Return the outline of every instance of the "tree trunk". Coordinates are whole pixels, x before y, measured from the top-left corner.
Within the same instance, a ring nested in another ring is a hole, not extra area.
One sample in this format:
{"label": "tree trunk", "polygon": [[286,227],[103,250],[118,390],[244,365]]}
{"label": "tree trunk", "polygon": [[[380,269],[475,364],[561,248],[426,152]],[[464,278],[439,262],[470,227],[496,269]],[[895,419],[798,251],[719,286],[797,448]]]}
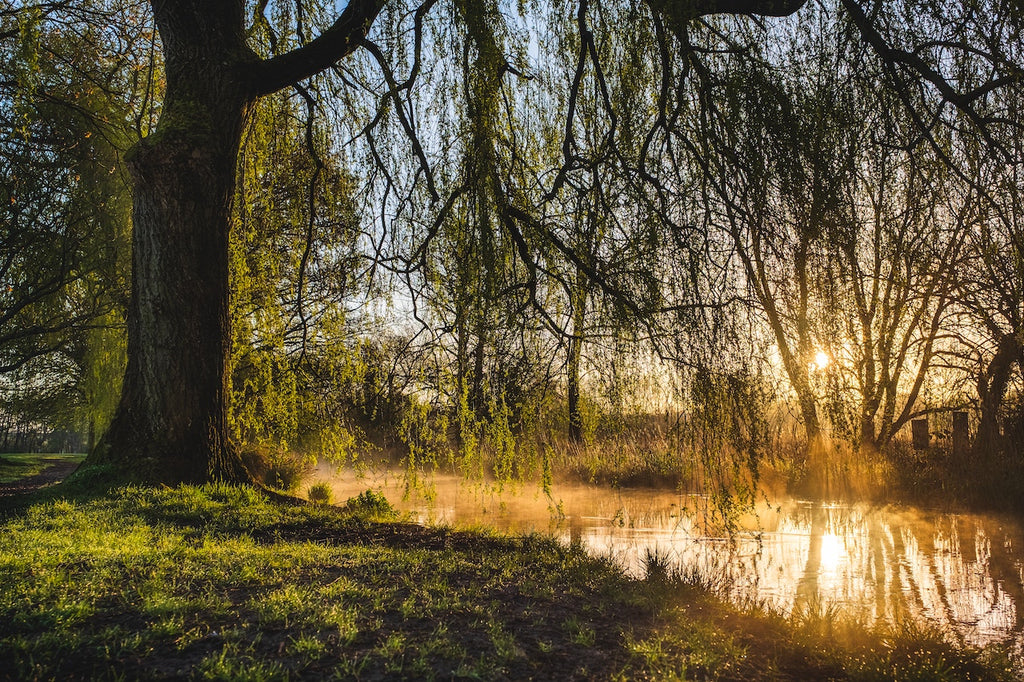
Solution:
{"label": "tree trunk", "polygon": [[91,463],[114,463],[133,479],[171,483],[250,479],[227,435],[230,335],[229,302],[229,231],[236,162],[241,136],[254,93],[247,92],[239,72],[249,56],[242,33],[242,3],[193,2],[153,3],[166,57],[167,90],[157,132],[139,143],[129,155],[128,164],[133,182],[133,284],[128,316],[128,362],[119,406],[107,433],[88,458]]}
{"label": "tree trunk", "polygon": [[857,449],[863,453],[877,453],[881,449],[880,434],[876,429],[874,422],[879,412],[880,395],[881,389],[872,379],[870,383],[869,394],[866,388],[863,393],[871,397],[860,399],[860,433],[857,439]]}
{"label": "tree trunk", "polygon": [[978,391],[980,406],[980,416],[976,446],[979,455],[989,460],[1001,447],[1001,439],[999,413],[1002,407],[1013,366],[1024,359],[1024,347],[1015,335],[1008,334],[1000,340],[996,353],[978,379]]}
{"label": "tree trunk", "polygon": [[580,372],[586,317],[586,306],[589,293],[587,283],[583,275],[579,273],[576,283],[576,290],[574,295],[572,319],[573,323],[573,335],[569,338],[567,353],[567,390],[568,412],[568,434],[570,442],[574,444],[581,444],[584,439],[582,407],[581,402]]}
{"label": "tree trunk", "polygon": [[860,433],[858,443],[859,450],[863,452],[872,452],[877,450],[875,427],[874,414],[869,407],[863,407],[861,417]]}
{"label": "tree trunk", "polygon": [[583,422],[580,401],[580,359],[582,340],[581,336],[574,336],[569,339],[567,365],[568,430],[569,439],[572,444],[579,444],[583,442]]}

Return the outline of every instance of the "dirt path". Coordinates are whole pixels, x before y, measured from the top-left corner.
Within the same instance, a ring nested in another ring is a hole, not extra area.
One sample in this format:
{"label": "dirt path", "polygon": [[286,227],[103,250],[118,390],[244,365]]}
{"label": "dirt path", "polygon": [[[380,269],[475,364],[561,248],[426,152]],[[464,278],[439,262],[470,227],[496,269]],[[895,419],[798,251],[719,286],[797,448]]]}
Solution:
{"label": "dirt path", "polygon": [[0,498],[15,496],[30,493],[52,484],[58,483],[70,474],[79,466],[78,462],[59,461],[53,464],[38,474],[6,484],[0,484]]}

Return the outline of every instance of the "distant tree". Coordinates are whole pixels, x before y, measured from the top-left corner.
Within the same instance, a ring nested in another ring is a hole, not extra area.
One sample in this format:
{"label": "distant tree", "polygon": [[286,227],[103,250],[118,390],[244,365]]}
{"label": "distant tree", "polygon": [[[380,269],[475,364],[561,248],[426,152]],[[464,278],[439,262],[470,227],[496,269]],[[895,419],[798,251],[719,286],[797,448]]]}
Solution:
{"label": "distant tree", "polygon": [[949,337],[956,272],[962,266],[966,233],[973,221],[975,193],[956,178],[948,163],[932,149],[932,141],[949,147],[950,141],[935,130],[931,142],[926,142],[892,90],[876,86],[882,79],[879,61],[855,51],[840,62],[839,70],[851,73],[843,87],[846,92],[845,149],[835,205],[824,223],[824,257],[818,279],[823,305],[818,322],[821,346],[830,358],[829,366],[821,369],[829,380],[830,417],[841,432],[849,427],[851,439],[868,451],[886,446],[902,427],[931,408],[922,403],[923,392]]}
{"label": "distant tree", "polygon": [[948,166],[951,177],[966,188],[974,208],[963,227],[969,261],[958,268],[958,303],[965,303],[972,328],[956,330],[962,341],[976,349],[978,402],[980,408],[979,443],[982,452],[998,451],[1000,411],[1014,366],[1019,366],[1020,275],[1018,214],[1022,124],[1019,101],[1024,74],[1024,16],[1018,3],[896,3],[888,20],[879,21],[878,5],[863,7],[853,0],[841,2],[871,50],[880,57],[885,66],[884,84],[892,89],[916,125],[922,140]]}
{"label": "distant tree", "polygon": [[[1019,161],[1024,155],[1020,134],[1002,139],[1017,163],[1007,163],[1001,157],[978,153],[982,149],[976,145],[961,156],[977,194],[977,216],[965,234],[969,251],[969,259],[957,273],[957,303],[966,315],[966,325],[958,331],[961,343],[971,352],[970,361],[961,367],[975,376],[979,417],[976,448],[981,455],[990,457],[1019,441],[1019,434],[1004,433],[1007,422],[1007,399],[1017,377],[1024,369],[1024,178]],[[1020,117],[1020,91],[998,98],[991,103],[994,110],[1023,126]],[[1022,386],[1017,383],[1018,401]]]}
{"label": "distant tree", "polygon": [[[130,195],[121,155],[139,135],[152,100],[154,84],[148,80],[146,27],[127,27],[127,18],[136,16],[131,3],[83,3],[58,21],[49,5],[34,12],[0,12],[0,74],[0,150],[6,162],[0,166],[0,374],[7,374],[6,389],[18,394],[35,393],[53,409],[49,422],[59,419],[66,429],[88,431],[88,442],[104,428],[118,397],[124,365],[124,317],[130,284]],[[105,48],[107,38],[120,41],[116,60]]]}
{"label": "distant tree", "polygon": [[[810,449],[818,446],[822,432],[820,387],[816,386],[815,357],[826,342],[817,327],[824,303],[821,296],[829,223],[835,220],[857,133],[847,118],[852,93],[834,82],[838,70],[818,43],[832,40],[831,31],[819,37],[809,28],[794,30],[792,44],[777,63],[768,60],[764,51],[734,52],[732,59],[700,66],[702,104],[678,122],[683,150],[693,161],[704,203],[694,207],[699,219],[716,229],[734,254],[738,291],[763,318],[794,396]],[[812,55],[809,69],[796,73],[786,68],[785,60],[799,50]]]}
{"label": "distant tree", "polygon": [[[809,442],[821,434],[826,383],[842,380],[829,390],[837,399],[828,414],[845,420],[850,392],[859,396],[853,420],[856,439],[869,448],[884,445],[909,419],[922,413],[921,391],[949,329],[955,273],[963,266],[966,233],[974,227],[981,190],[966,177],[959,147],[972,138],[988,159],[1007,159],[1001,134],[1016,127],[989,106],[993,92],[1013,92],[1020,80],[1014,57],[1013,19],[1001,24],[991,16],[977,17],[966,8],[957,27],[933,20],[938,9],[930,5],[916,15],[911,7],[897,4],[891,21],[854,3],[845,3],[845,16],[829,3],[816,3],[797,16],[787,40],[768,46],[737,32],[734,42],[712,33],[712,45],[679,61],[699,80],[700,105],[676,113],[677,147],[693,160],[702,188],[692,210],[720,227],[731,243],[740,282],[765,320],[795,398]],[[840,361],[827,368],[815,366],[818,351]],[[971,42],[984,36],[984,48],[974,51]]]}

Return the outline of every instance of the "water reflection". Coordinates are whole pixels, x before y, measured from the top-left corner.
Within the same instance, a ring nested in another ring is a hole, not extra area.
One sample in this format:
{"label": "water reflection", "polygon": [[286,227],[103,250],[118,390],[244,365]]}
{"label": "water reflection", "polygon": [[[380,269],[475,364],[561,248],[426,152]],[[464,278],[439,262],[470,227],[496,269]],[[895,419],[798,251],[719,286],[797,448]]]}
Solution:
{"label": "water reflection", "polygon": [[558,485],[550,498],[535,488],[502,489],[449,476],[434,476],[428,489],[405,495],[405,480],[399,471],[359,477],[350,472],[331,474],[325,470],[318,476],[333,483],[336,499],[345,499],[370,487],[384,493],[393,504],[426,522],[489,526],[518,532],[536,530],[585,544],[595,554],[610,555],[630,572],[641,573],[647,551],[655,551],[681,566],[700,569],[736,600],[757,599],[787,611],[832,604],[872,622],[910,618],[952,629],[973,645],[1004,641],[1024,649],[1024,622],[1019,611],[1024,603],[1024,563],[1020,554],[1024,533],[1018,520],[994,516],[944,513],[905,508],[818,504],[794,499],[761,508],[732,539],[708,533],[699,518],[685,512],[691,499],[661,490],[613,489],[581,485]]}

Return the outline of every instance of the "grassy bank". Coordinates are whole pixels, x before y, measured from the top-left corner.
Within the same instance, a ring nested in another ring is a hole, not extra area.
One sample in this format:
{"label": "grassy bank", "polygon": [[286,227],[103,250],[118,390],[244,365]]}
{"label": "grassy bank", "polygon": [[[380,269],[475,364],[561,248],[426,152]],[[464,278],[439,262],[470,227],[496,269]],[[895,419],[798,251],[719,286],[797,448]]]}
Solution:
{"label": "grassy bank", "polygon": [[253,489],[216,486],[167,489],[125,488],[98,495],[73,494],[74,483],[31,503],[7,509],[0,520],[0,662],[0,677],[23,679],[194,677],[212,679],[330,678],[635,679],[1013,679],[1004,657],[950,645],[932,632],[871,632],[829,616],[789,619],[752,609],[738,610],[654,562],[648,580],[630,580],[609,562],[539,536],[511,537],[429,528],[398,522],[384,500],[366,493],[341,508],[272,502]]}

